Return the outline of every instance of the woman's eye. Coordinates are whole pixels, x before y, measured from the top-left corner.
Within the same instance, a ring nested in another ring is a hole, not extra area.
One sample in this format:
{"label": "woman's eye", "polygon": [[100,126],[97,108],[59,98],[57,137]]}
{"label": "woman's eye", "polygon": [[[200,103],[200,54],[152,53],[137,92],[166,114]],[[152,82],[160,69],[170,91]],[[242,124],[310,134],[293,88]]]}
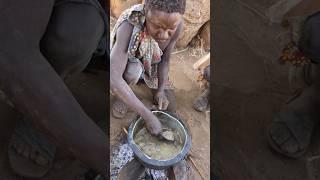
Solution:
{"label": "woman's eye", "polygon": [[177,26],[175,27],[170,28],[171,31],[175,31],[177,28]]}

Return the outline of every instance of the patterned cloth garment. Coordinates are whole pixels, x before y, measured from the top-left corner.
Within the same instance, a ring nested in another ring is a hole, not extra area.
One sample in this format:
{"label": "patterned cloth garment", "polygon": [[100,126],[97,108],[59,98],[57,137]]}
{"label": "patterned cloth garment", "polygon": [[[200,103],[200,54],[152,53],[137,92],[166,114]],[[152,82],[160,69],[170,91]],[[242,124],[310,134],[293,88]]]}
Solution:
{"label": "patterned cloth garment", "polygon": [[[117,180],[119,174],[122,168],[128,163],[132,160],[134,159],[134,154],[132,150],[129,145],[130,144],[124,143],[126,144],[121,144],[112,151],[112,154],[110,158],[110,179],[113,180]],[[154,179],[167,179],[167,174],[165,170],[155,170],[147,168],[144,174],[138,179],[141,180],[151,179],[146,177],[151,177]]]}
{"label": "patterned cloth garment", "polygon": [[[117,30],[124,21],[126,21],[131,24],[134,28],[131,36],[128,48],[128,62],[138,63],[142,64],[144,71],[142,78],[149,88],[154,89],[158,89],[158,74],[157,72],[158,64],[161,60],[163,53],[158,44],[146,31],[145,23],[144,4],[137,4],[126,10],[121,14],[116,23],[111,33],[110,40],[110,49],[112,49],[116,41],[116,34]],[[168,80],[164,83],[165,89],[173,89],[172,83]]]}

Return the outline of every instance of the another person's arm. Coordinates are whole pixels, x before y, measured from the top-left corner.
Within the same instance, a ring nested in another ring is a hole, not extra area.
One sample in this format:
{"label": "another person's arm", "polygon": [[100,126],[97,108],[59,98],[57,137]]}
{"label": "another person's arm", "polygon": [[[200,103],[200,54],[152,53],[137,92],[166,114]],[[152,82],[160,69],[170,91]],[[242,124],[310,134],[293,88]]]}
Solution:
{"label": "another person's arm", "polygon": [[156,135],[161,132],[161,124],[157,118],[153,114],[135,95],[129,86],[123,78],[123,74],[125,70],[128,60],[128,53],[127,55],[128,46],[132,32],[133,26],[127,22],[123,22],[121,26],[118,29],[117,35],[115,44],[111,52],[110,59],[110,85],[112,92],[126,104],[134,111],[138,113],[145,121],[147,128],[152,134]]}
{"label": "another person's arm", "polygon": [[[44,57],[38,47],[39,41],[41,36],[45,30],[51,11],[50,1],[38,1],[41,5],[33,1],[23,3],[19,4],[13,3],[4,3],[4,7],[11,10],[5,15],[0,15],[0,38],[3,43],[0,46],[0,88],[14,104],[16,110],[21,113],[37,127],[38,127],[57,143],[57,145],[72,153],[76,157],[98,171],[106,177],[108,164],[107,157],[109,150],[106,134],[93,122],[83,110],[63,81]],[[33,10],[33,13],[28,13],[22,17],[19,13],[26,10]],[[41,11],[34,7],[42,7]],[[93,150],[94,148],[94,153],[87,153]]]}

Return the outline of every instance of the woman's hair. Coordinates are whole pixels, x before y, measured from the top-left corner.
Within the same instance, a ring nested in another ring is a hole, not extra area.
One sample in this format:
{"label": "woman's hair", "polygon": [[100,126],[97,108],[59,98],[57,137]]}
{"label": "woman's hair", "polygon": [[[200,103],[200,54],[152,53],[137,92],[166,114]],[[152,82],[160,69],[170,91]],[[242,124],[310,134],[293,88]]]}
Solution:
{"label": "woman's hair", "polygon": [[150,9],[162,11],[169,13],[175,13],[175,12],[179,13],[184,14],[185,10],[186,2],[186,0],[145,0],[145,5],[147,9]]}

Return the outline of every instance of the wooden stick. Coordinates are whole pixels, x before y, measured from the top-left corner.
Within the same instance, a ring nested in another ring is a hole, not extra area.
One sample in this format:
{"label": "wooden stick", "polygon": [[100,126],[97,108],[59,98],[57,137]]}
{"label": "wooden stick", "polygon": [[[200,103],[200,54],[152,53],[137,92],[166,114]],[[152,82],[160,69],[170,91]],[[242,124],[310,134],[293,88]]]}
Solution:
{"label": "wooden stick", "polygon": [[128,134],[127,130],[123,127],[123,131],[124,131],[127,136]]}
{"label": "wooden stick", "polygon": [[207,54],[199,59],[195,64],[194,62],[193,68],[196,69],[201,69],[209,65],[210,65],[210,53]]}
{"label": "wooden stick", "polygon": [[190,156],[188,157],[193,165],[196,169],[203,180],[205,180],[205,179],[200,170],[196,165],[192,157]]}
{"label": "wooden stick", "polygon": [[185,51],[189,49],[188,47],[184,49],[179,51],[172,52],[171,55],[177,54]]}

